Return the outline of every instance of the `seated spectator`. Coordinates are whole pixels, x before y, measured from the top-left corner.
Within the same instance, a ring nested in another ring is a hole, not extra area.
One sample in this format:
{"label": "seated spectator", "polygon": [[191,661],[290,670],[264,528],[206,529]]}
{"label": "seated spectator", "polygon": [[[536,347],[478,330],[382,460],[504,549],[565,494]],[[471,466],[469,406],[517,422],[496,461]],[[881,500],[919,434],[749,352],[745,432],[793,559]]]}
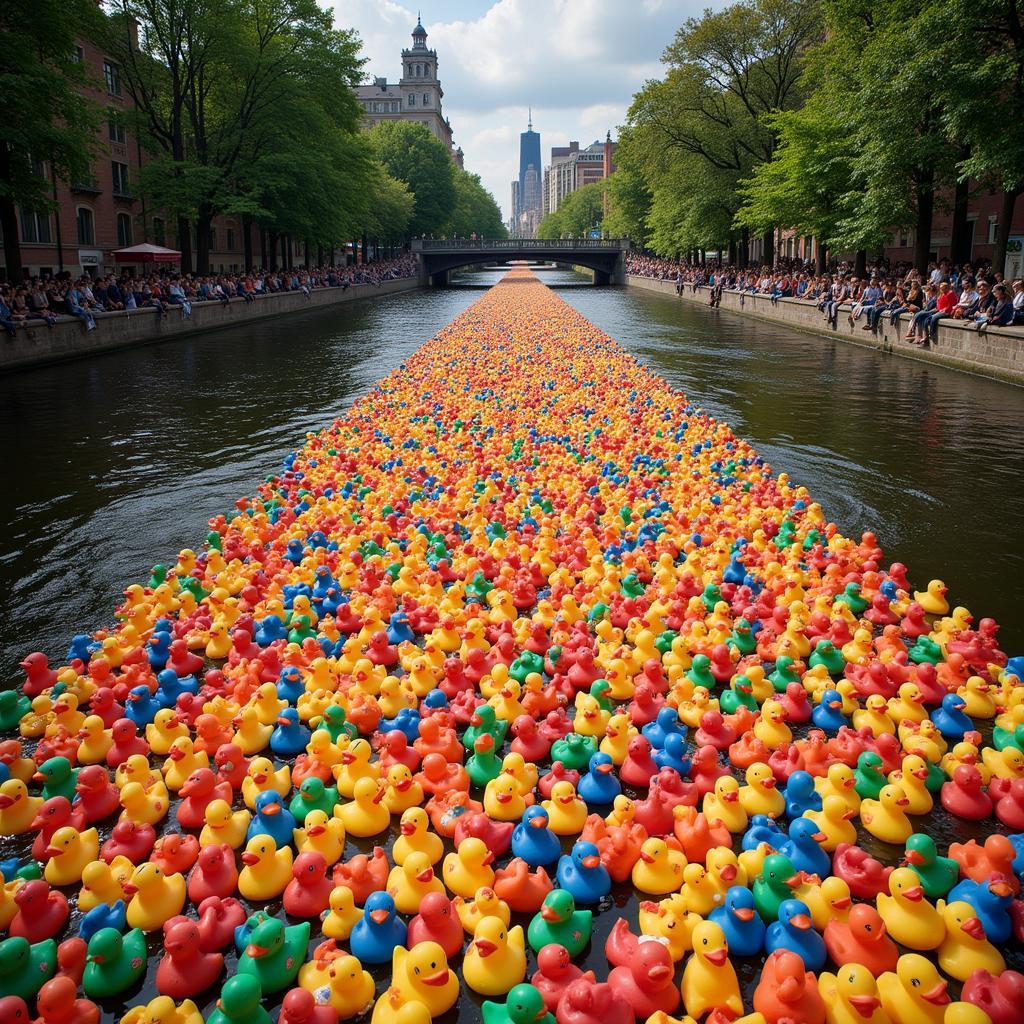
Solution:
{"label": "seated spectator", "polygon": [[[1013,301],[1005,284],[999,283],[992,288],[990,297],[992,301],[986,304],[984,296],[979,304],[979,312],[975,318],[980,328],[984,326],[1010,326],[1014,320],[1014,314]],[[984,287],[979,284],[979,291]]]}
{"label": "seated spectator", "polygon": [[96,322],[87,304],[88,300],[80,285],[81,279],[79,283],[68,289],[64,301],[69,314],[82,320],[87,332],[94,330],[96,326]]}
{"label": "seated spectator", "polygon": [[34,279],[32,288],[29,293],[29,304],[35,317],[42,319],[51,327],[57,323],[57,318],[52,311],[46,291],[38,280]]}
{"label": "seated spectator", "polygon": [[0,288],[0,327],[12,338],[16,336],[16,324],[12,317],[12,311],[6,300],[9,296],[7,288]]}

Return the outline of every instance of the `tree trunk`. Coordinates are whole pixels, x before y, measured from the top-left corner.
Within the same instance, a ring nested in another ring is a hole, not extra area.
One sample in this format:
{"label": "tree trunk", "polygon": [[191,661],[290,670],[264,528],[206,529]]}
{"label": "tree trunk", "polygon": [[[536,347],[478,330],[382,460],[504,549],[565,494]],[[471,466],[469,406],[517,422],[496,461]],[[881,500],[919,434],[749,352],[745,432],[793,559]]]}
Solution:
{"label": "tree trunk", "polygon": [[856,251],[855,258],[854,275],[861,278],[866,277],[866,267],[867,253],[865,249],[860,249]]}
{"label": "tree trunk", "polygon": [[914,264],[922,273],[926,273],[929,260],[934,204],[933,174],[928,171],[917,183],[917,214],[915,230]]}
{"label": "tree trunk", "polygon": [[278,235],[272,230],[267,232],[267,242],[269,263],[265,257],[265,269],[272,270],[278,269],[276,264],[277,256],[277,249]]}
{"label": "tree trunk", "polygon": [[998,221],[995,241],[993,250],[992,267],[993,271],[1002,271],[1005,264],[1008,244],[1017,200],[1022,190],[1019,186],[1018,188],[1011,191],[1004,192]]}
{"label": "tree trunk", "polygon": [[260,227],[261,269],[266,270],[268,269],[268,256],[267,229]]}
{"label": "tree trunk", "polygon": [[826,247],[823,243],[820,238],[816,238],[816,272],[819,276],[825,273],[827,262],[827,252]]}
{"label": "tree trunk", "polygon": [[970,237],[969,224],[967,219],[969,200],[969,181],[965,180],[956,184],[953,203],[950,248],[950,258],[954,264],[960,264],[970,260]]}
{"label": "tree trunk", "polygon": [[763,254],[762,261],[765,266],[774,266],[775,259],[774,238],[774,229],[773,231],[765,232],[763,236]]}
{"label": "tree trunk", "polygon": [[247,272],[251,270],[253,265],[252,234],[253,217],[249,214],[243,214],[241,219],[243,238],[243,258],[244,270]]}
{"label": "tree trunk", "polygon": [[193,267],[191,229],[187,217],[179,217],[177,226],[178,242],[178,248],[181,252],[180,269],[182,274],[191,274]]}
{"label": "tree trunk", "polygon": [[198,211],[196,224],[197,246],[197,254],[196,269],[199,274],[208,274],[210,270],[210,232],[212,216],[212,209],[206,204],[200,204]]}
{"label": "tree trunk", "polygon": [[323,245],[318,243],[317,248],[317,264],[320,268],[324,266],[324,250]]}
{"label": "tree trunk", "polygon": [[4,259],[6,267],[6,280],[15,285],[20,285],[22,278],[22,271],[18,220],[14,203],[7,197],[1,197],[0,202],[0,229],[2,229],[4,242]]}
{"label": "tree trunk", "polygon": [[368,238],[364,230],[361,240],[362,258],[363,265],[368,262]]}
{"label": "tree trunk", "polygon": [[290,259],[290,236],[284,233],[281,237],[282,270],[286,270],[290,269],[291,260]]}
{"label": "tree trunk", "polygon": [[744,270],[748,265],[750,256],[749,245],[749,230],[744,226],[741,231],[740,245],[738,255],[739,267]]}
{"label": "tree trunk", "polygon": [[737,265],[737,248],[735,238],[730,238],[727,249],[727,258],[729,265],[733,266]]}

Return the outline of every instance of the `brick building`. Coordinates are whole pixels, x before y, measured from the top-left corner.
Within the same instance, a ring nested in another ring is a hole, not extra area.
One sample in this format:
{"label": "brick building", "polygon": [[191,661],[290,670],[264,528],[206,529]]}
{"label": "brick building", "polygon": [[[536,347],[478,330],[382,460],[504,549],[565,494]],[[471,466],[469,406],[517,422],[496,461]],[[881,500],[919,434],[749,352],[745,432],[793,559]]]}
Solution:
{"label": "brick building", "polygon": [[604,142],[598,140],[581,150],[579,141],[570,141],[568,146],[551,148],[551,163],[544,171],[542,198],[544,215],[555,212],[569,193],[609,177],[615,170],[614,155],[617,144],[611,140],[609,131]]}

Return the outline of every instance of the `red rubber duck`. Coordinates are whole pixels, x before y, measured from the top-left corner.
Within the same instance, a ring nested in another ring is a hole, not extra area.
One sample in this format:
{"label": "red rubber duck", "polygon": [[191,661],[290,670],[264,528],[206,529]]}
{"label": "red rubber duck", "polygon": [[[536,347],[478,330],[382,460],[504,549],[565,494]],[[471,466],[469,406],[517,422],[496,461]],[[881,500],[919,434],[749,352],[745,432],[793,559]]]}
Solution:
{"label": "red rubber duck", "polygon": [[1020,892],[1020,884],[1011,866],[1016,855],[1015,847],[1006,836],[995,834],[989,836],[982,847],[973,839],[965,843],[950,844],[947,855],[957,861],[964,876],[978,882],[988,882],[993,874],[1003,875],[1015,893]]}
{"label": "red rubber duck", "polygon": [[545,946],[537,953],[538,970],[531,976],[530,983],[541,992],[545,1005],[550,1012],[554,1012],[566,988],[571,984],[581,978],[593,983],[597,980],[592,971],[584,972],[573,963],[567,950],[563,945],[553,943]]}
{"label": "red rubber duck", "polygon": [[216,715],[209,713],[201,713],[196,718],[194,726],[195,730],[194,749],[212,755],[219,747],[232,741],[234,734],[231,726],[223,724]]}
{"label": "red rubber duck", "polygon": [[428,892],[421,901],[418,914],[413,917],[408,926],[407,938],[409,948],[421,941],[435,941],[440,945],[449,959],[461,953],[465,937],[464,930],[451,900],[445,892]]}
{"label": "red rubber duck", "polygon": [[422,759],[432,753],[442,755],[448,762],[461,763],[464,755],[464,751],[455,729],[444,724],[438,716],[434,715],[422,719],[420,724],[419,735],[412,745]]}
{"label": "red rubber duck", "polygon": [[260,657],[262,650],[253,640],[253,634],[246,629],[236,628],[231,632],[232,646],[228,656],[228,665],[235,666],[246,660],[254,660]]}
{"label": "red rubber duck", "polygon": [[398,729],[381,735],[377,744],[381,771],[385,772],[396,764],[402,764],[415,772],[419,766],[421,757],[418,751],[410,744],[406,735]]}
{"label": "red rubber duck", "polygon": [[156,843],[149,859],[157,865],[166,876],[177,873],[186,874],[196,862],[200,852],[199,842],[196,836],[174,833],[166,833]]}
{"label": "red rubber duck", "polygon": [[567,674],[568,681],[575,690],[589,690],[594,681],[601,677],[601,668],[595,663],[594,652],[589,648],[582,648],[577,655],[575,663],[569,670]]}
{"label": "red rubber duck", "polygon": [[604,951],[608,962],[614,966],[629,966],[637,956],[641,945],[650,939],[644,936],[639,937],[631,931],[626,919],[620,917],[615,923],[606,939]]}
{"label": "red rubber duck", "polygon": [[482,840],[495,857],[503,855],[511,847],[511,839],[516,823],[492,821],[484,812],[480,811],[461,816],[456,823],[453,835],[454,846],[457,848],[465,838],[473,836]]}
{"label": "red rubber duck", "polygon": [[[39,990],[36,997],[37,1017],[33,1024],[98,1024],[100,1011],[96,1004],[85,998],[77,998],[77,984],[68,976],[57,976],[46,982]],[[13,1024],[18,1018],[5,1016],[2,1006],[0,1006],[0,1020]]]}
{"label": "red rubber duck", "polygon": [[701,715],[700,726],[694,736],[694,742],[699,746],[709,745],[719,751],[726,751],[730,745],[736,741],[737,737],[736,731],[726,724],[725,717],[718,711],[710,710]]}
{"label": "red rubber duck", "polygon": [[210,952],[222,949],[234,942],[234,930],[246,921],[249,914],[238,900],[232,897],[225,898],[210,896],[201,901],[197,906],[200,949],[204,952]]}
{"label": "red rubber duck", "polygon": [[190,728],[194,728],[198,716],[203,713],[203,706],[209,698],[201,694],[195,694],[186,691],[180,694],[175,702],[175,713],[178,718],[186,723]]}
{"label": "red rubber duck", "polygon": [[564,737],[573,730],[572,722],[568,718],[563,707],[548,713],[540,724],[538,730],[541,736],[552,743]]}
{"label": "red rubber duck", "polygon": [[198,904],[211,897],[226,897],[232,894],[237,886],[238,874],[234,852],[227,843],[203,847],[199,852],[195,867],[189,876],[187,889],[190,900]]}
{"label": "red rubber duck", "polygon": [[46,689],[53,686],[57,680],[57,672],[49,667],[47,656],[40,652],[32,652],[20,663],[20,667],[25,671],[26,677],[21,686],[22,692],[31,699],[37,697]]}
{"label": "red rubber duck", "polygon": [[864,737],[857,731],[845,725],[840,727],[836,735],[827,741],[826,747],[828,756],[831,761],[840,761],[851,767],[855,766],[860,755],[865,749]]}
{"label": "red rubber duck", "polygon": [[282,1002],[278,1024],[337,1024],[338,1014],[329,1004],[317,1005],[313,993],[303,988],[297,987],[287,992]]}
{"label": "red rubber duck", "polygon": [[78,773],[75,787],[77,796],[74,808],[80,811],[87,826],[110,816],[120,807],[119,790],[111,780],[106,770],[100,765],[89,765],[81,768]]}
{"label": "red rubber duck", "polygon": [[151,824],[139,823],[129,820],[124,820],[117,823],[114,827],[109,838],[104,842],[100,850],[100,856],[109,863],[117,856],[125,856],[135,864],[139,864],[148,858],[156,842],[156,830]]}
{"label": "red rubber duck", "polygon": [[380,847],[375,846],[370,856],[359,854],[342,863],[335,865],[333,872],[333,886],[345,885],[352,890],[355,904],[362,905],[371,893],[385,889],[390,868],[386,852]]}
{"label": "red rubber duck", "polygon": [[555,1012],[557,1024],[634,1024],[635,1018],[630,1004],[620,996],[606,983],[594,983],[584,976],[572,982],[565,988]]}
{"label": "red rubber duck", "polygon": [[472,799],[466,791],[451,791],[434,795],[425,806],[435,832],[442,837],[451,839],[454,835],[455,829],[460,819],[466,814],[482,812],[482,804]]}
{"label": "red rubber duck", "polygon": [[69,800],[63,796],[56,796],[48,799],[43,803],[29,827],[39,831],[33,842],[32,855],[39,861],[45,860],[45,851],[54,832],[65,826],[71,826],[77,831],[85,831],[86,821],[83,810],[77,806],[73,807]]}
{"label": "red rubber duck", "polygon": [[1024,975],[1014,970],[1006,970],[996,977],[983,968],[979,968],[969,975],[963,986],[961,998],[965,1001],[973,1004],[988,1014],[993,1024],[1019,1024],[1024,1012]]}
{"label": "red rubber duck", "polygon": [[204,666],[204,661],[202,657],[191,652],[188,648],[185,639],[175,639],[170,645],[166,667],[173,669],[179,678],[202,673]]}
{"label": "red rubber duck", "polygon": [[541,736],[535,719],[529,715],[520,715],[512,722],[511,731],[513,738],[510,747],[511,751],[518,753],[528,761],[535,762],[548,757],[552,743]]}
{"label": "red rubber duck", "polygon": [[181,799],[176,812],[179,823],[185,828],[195,830],[201,829],[204,823],[206,809],[211,802],[219,799],[231,803],[233,796],[231,784],[227,781],[219,779],[211,768],[200,768],[193,772],[185,781],[178,794]]}
{"label": "red rubber duck", "polygon": [[637,952],[628,965],[616,966],[609,974],[608,983],[614,992],[628,1003],[636,1017],[644,1020],[654,1013],[660,1011],[671,1015],[678,1006],[681,998],[680,991],[674,983],[674,967],[667,945],[656,941],[646,941],[638,944]]}
{"label": "red rubber duck", "polygon": [[540,908],[546,896],[555,886],[543,867],[539,867],[532,873],[526,861],[518,857],[511,860],[508,865],[496,871],[493,888],[497,896],[508,904],[510,911],[522,913],[536,913]]}
{"label": "red rubber duck", "polygon": [[636,686],[633,698],[627,709],[631,724],[639,728],[654,721],[658,712],[665,704],[665,696],[650,683],[645,681]]}
{"label": "red rubber duck", "polygon": [[113,689],[109,687],[100,687],[94,691],[89,701],[89,713],[101,718],[106,729],[110,729],[116,721],[124,716],[124,706],[116,700]]}
{"label": "red rubber duck", "polygon": [[719,762],[718,749],[711,744],[698,746],[691,760],[690,777],[696,786],[698,794],[702,797],[713,791],[718,778],[730,774],[729,767]]}
{"label": "red rubber duck", "polygon": [[965,819],[979,821],[985,819],[992,813],[993,807],[992,800],[984,790],[982,775],[975,765],[961,764],[956,767],[952,779],[941,786],[940,797],[942,804],[950,813]]}
{"label": "red rubber duck", "polygon": [[1015,831],[1024,831],[1024,779],[1019,778],[1013,780],[993,778],[989,787],[989,795],[996,799],[995,808],[995,814],[1003,824]]}
{"label": "red rubber duck", "polygon": [[640,788],[645,788],[649,786],[653,776],[657,775],[659,768],[652,756],[652,745],[641,733],[630,739],[627,748],[627,755],[619,771],[620,780],[627,785]]}
{"label": "red rubber duck", "polygon": [[851,908],[846,922],[835,919],[829,921],[824,932],[824,939],[829,956],[838,967],[850,963],[861,963],[876,977],[887,971],[894,971],[899,957],[898,946],[887,936],[884,922],[873,905],[861,902]]}
{"label": "red rubber duck", "polygon": [[916,666],[913,679],[922,695],[923,701],[926,705],[933,706],[939,705],[948,692],[938,678],[936,667],[928,661]]}
{"label": "red rubber duck", "polygon": [[852,895],[860,899],[873,900],[880,894],[889,892],[888,879],[894,868],[890,866],[884,866],[858,846],[842,843],[837,846],[833,856],[833,873],[849,885]]}
{"label": "red rubber duck", "polygon": [[538,792],[543,799],[550,799],[551,791],[555,784],[561,781],[570,781],[574,787],[578,785],[580,778],[580,772],[575,769],[566,768],[562,761],[557,760],[552,763],[549,773],[541,777],[538,784]]}
{"label": "red rubber duck", "polygon": [[233,743],[228,743],[221,746],[216,750],[213,761],[219,781],[228,782],[234,792],[240,789],[247,774],[249,765],[249,761],[238,746]]}
{"label": "red rubber duck", "polygon": [[787,685],[785,692],[779,700],[786,714],[787,722],[802,723],[811,719],[812,709],[807,693],[799,682],[792,682]]}
{"label": "red rubber duck", "polygon": [[292,871],[293,879],[288,883],[283,896],[283,906],[287,914],[296,917],[308,918],[317,916],[328,907],[331,893],[335,884],[327,875],[328,864],[321,853],[314,851],[300,853],[294,860]]}
{"label": "red rubber duck", "polygon": [[801,753],[804,770],[816,777],[824,777],[827,773],[829,766],[837,760],[830,751],[830,747],[824,733],[819,730],[811,730],[805,738],[797,741],[797,745]]}
{"label": "red rubber duck", "polygon": [[113,742],[106,756],[107,766],[116,768],[134,754],[148,755],[150,751],[148,742],[138,734],[138,728],[132,720],[125,718],[121,718],[114,722],[111,728]]}
{"label": "red rubber duck", "polygon": [[177,917],[165,925],[163,933],[164,954],[158,965],[155,980],[157,991],[176,1000],[187,998],[206,989],[218,978],[223,968],[223,955],[219,952],[203,952],[200,947],[200,930],[197,922],[187,918]]}
{"label": "red rubber duck", "polygon": [[705,861],[710,850],[721,846],[732,847],[732,838],[727,828],[719,821],[710,824],[704,814],[693,808],[687,808],[675,812],[674,835],[680,843],[688,861]]}
{"label": "red rubber duck", "polygon": [[441,753],[429,753],[423,759],[421,769],[414,777],[428,795],[442,794],[451,791],[469,792],[470,780],[467,772],[460,762],[447,761]]}
{"label": "red rubber duck", "polygon": [[762,970],[759,982],[753,994],[753,1008],[762,1014],[768,1024],[781,1024],[784,1020],[797,1021],[801,1024],[825,1024],[826,1015],[824,1002],[818,990],[815,974],[805,970],[802,958],[791,950],[777,949],[769,955]]}
{"label": "red rubber duck", "polygon": [[802,752],[795,742],[785,742],[772,752],[767,761],[778,783],[784,785],[788,782],[790,776],[797,770],[804,770],[804,761]]}
{"label": "red rubber duck", "polygon": [[14,894],[14,901],[18,908],[9,926],[9,935],[25,937],[31,945],[50,938],[61,930],[70,915],[67,898],[60,892],[52,888],[42,879],[31,879],[22,883]]}
{"label": "red rubber duck", "polygon": [[734,767],[744,770],[756,762],[769,762],[770,752],[763,742],[751,732],[746,732],[728,748],[728,757],[730,762]]}

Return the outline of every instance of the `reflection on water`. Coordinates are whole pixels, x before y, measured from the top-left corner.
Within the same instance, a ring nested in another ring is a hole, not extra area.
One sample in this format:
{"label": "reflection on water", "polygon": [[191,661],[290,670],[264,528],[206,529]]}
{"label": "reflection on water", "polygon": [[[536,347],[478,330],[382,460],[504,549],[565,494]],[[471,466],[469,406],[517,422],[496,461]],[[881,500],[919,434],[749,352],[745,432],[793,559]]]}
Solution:
{"label": "reflection on water", "polygon": [[[410,293],[12,375],[0,380],[0,427],[8,449],[9,480],[0,497],[4,542],[0,556],[0,679],[14,681],[19,658],[34,647],[61,658],[72,634],[105,625],[123,587],[205,537],[207,521],[279,467],[281,458],[310,431],[324,425],[477,297],[475,288],[455,288]],[[1024,390],[800,334],[636,290],[563,287],[564,298],[714,415],[726,420],[794,480],[805,484],[847,534],[874,528],[890,556],[910,564],[914,582],[944,577],[958,602],[1002,621],[1005,646],[1024,650],[1024,627],[1018,615],[1024,596],[1024,518],[1020,482],[1024,474]],[[580,276],[556,270],[541,275],[550,284],[579,285]],[[463,275],[459,281],[494,283],[501,271]]]}

